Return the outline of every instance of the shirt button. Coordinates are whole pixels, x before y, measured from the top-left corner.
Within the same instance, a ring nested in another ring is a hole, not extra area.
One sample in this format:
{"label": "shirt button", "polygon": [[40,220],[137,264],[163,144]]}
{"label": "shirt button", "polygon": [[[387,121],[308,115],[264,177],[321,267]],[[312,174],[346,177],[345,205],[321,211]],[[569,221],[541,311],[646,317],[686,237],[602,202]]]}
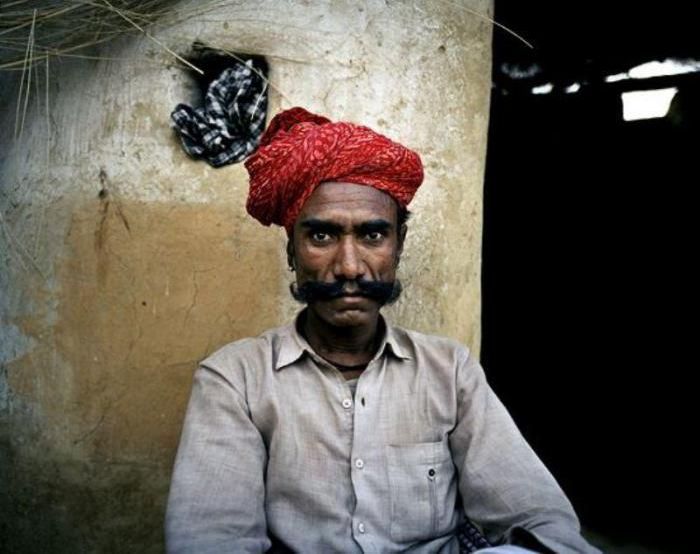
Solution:
{"label": "shirt button", "polygon": [[348,398],[347,398],[342,401],[342,406],[346,409],[348,409],[352,407],[352,400]]}
{"label": "shirt button", "polygon": [[363,534],[367,531],[366,530],[364,523],[359,523],[358,526],[358,531],[362,534]]}
{"label": "shirt button", "polygon": [[355,464],[356,468],[361,469],[364,467],[364,462],[362,459],[358,458],[357,460],[356,458]]}

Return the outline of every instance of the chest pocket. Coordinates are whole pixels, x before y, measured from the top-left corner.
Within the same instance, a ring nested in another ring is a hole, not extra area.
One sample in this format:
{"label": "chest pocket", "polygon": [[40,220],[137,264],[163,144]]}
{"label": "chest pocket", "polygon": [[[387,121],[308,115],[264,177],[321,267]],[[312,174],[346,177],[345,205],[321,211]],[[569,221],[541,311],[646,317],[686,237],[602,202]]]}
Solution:
{"label": "chest pocket", "polygon": [[391,538],[397,542],[410,542],[423,540],[443,534],[450,530],[454,519],[457,487],[455,467],[452,461],[447,441],[387,446],[387,456],[391,502]]}

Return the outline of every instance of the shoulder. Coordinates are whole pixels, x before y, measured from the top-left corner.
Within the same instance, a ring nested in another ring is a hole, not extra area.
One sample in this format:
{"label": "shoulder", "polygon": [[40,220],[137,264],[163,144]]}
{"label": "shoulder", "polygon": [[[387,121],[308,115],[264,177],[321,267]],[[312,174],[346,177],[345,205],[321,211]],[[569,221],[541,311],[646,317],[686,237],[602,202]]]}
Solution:
{"label": "shoulder", "polygon": [[285,325],[267,330],[256,337],[247,337],[228,343],[211,354],[200,363],[200,365],[220,373],[224,377],[252,369],[257,370],[261,368],[272,366],[272,361],[281,344],[289,334],[291,325]]}
{"label": "shoulder", "polygon": [[456,362],[464,362],[471,356],[469,347],[455,340],[448,337],[438,335],[428,334],[398,326],[392,326],[391,329],[394,336],[399,345],[408,350],[418,358],[427,356],[453,360]]}
{"label": "shoulder", "polygon": [[454,384],[465,379],[479,378],[482,371],[478,361],[467,346],[449,337],[424,333],[394,326],[390,328],[394,341],[401,350],[396,354],[400,357],[404,356],[412,360],[412,364],[418,373],[426,376],[431,382],[437,380],[441,382]]}

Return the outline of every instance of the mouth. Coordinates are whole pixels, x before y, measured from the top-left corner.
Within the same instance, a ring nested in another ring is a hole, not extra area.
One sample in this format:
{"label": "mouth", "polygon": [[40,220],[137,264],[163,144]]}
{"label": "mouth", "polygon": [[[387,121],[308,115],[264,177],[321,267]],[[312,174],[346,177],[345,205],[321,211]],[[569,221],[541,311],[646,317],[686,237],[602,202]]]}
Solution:
{"label": "mouth", "polygon": [[359,304],[367,300],[365,296],[359,293],[344,293],[336,298],[336,301],[342,304],[350,305],[354,305]]}

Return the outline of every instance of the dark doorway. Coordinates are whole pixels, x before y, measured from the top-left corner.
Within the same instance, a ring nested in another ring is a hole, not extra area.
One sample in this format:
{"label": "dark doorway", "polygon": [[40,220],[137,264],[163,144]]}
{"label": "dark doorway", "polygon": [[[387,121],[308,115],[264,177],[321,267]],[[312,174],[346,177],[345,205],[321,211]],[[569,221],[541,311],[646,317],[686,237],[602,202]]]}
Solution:
{"label": "dark doorway", "polygon": [[[605,81],[607,77],[657,59],[700,60],[696,12],[689,3],[672,2],[655,11],[642,11],[638,3],[623,2],[596,12],[590,4],[557,3],[557,7],[496,0],[496,19],[530,40],[532,49],[503,31],[495,30],[493,88],[485,190],[482,360],[491,381],[526,436],[568,493],[586,528],[621,545],[640,544],[660,552],[691,552],[692,508],[685,497],[696,483],[691,413],[696,362],[692,352],[694,260],[696,248],[696,152],[700,136],[700,72],[647,79]],[[623,121],[622,92],[666,87],[678,88],[668,114],[663,118]]]}

